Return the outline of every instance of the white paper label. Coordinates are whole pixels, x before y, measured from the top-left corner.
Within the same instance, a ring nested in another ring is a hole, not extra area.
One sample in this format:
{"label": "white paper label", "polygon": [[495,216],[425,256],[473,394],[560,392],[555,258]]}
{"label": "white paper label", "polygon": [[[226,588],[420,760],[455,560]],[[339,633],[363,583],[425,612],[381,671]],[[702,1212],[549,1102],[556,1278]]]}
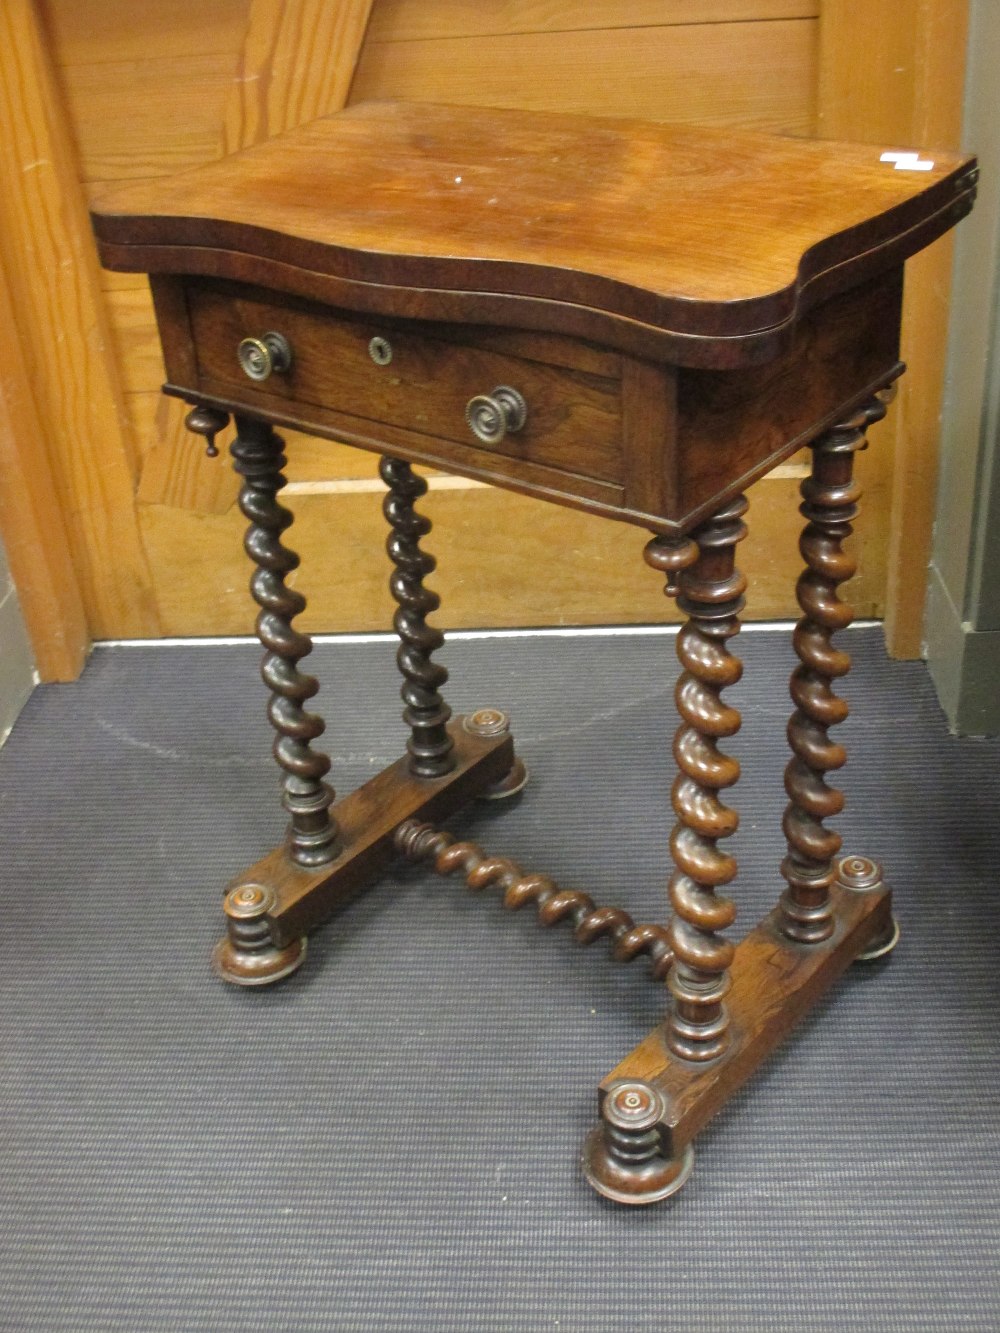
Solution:
{"label": "white paper label", "polygon": [[921,171],[931,171],[934,166],[934,160],[921,160],[918,152],[906,151],[888,151],[881,154],[880,161],[893,164],[895,170]]}

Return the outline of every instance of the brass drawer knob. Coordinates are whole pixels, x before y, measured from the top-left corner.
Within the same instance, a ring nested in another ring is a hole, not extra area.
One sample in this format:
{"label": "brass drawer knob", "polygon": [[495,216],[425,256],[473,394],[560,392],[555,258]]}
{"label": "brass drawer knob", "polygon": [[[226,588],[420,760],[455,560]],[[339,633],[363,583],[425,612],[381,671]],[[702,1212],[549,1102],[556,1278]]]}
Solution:
{"label": "brass drawer knob", "polygon": [[267,332],[259,338],[247,337],[240,342],[237,351],[240,366],[248,377],[256,381],[265,381],[274,373],[287,373],[291,366],[292,356],[290,344],[284,336],[275,332]]}
{"label": "brass drawer knob", "polygon": [[486,445],[496,445],[502,441],[507,432],[517,432],[524,426],[527,415],[527,405],[523,396],[514,388],[507,386],[497,386],[490,395],[478,395],[469,400],[466,409],[466,421],[475,436]]}

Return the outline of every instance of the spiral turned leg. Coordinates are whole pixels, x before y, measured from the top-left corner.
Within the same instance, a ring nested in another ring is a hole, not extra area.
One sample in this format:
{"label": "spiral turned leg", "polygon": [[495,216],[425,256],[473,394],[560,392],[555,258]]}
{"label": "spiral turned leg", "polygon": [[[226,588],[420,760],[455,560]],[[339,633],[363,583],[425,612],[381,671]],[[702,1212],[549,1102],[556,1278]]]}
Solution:
{"label": "spiral turned leg", "polygon": [[690,1061],[711,1061],[726,1049],[728,1017],[724,1002],[735,947],[719,933],[735,920],[735,904],[715,891],[736,877],[736,858],[718,849],[717,840],[735,833],[739,817],[720,800],[718,792],[738,781],[740,764],[717,749],[717,740],[734,735],[742,724],[739,711],[721,701],[721,691],[739,680],[743,666],[728,650],[726,641],[738,632],[746,580],[735,568],[734,548],[747,534],[742,518],[748,503],[741,495],[694,531],[692,539],[657,539],[645,549],[646,562],[668,574],[668,591],[678,588],[678,606],[690,617],[678,635],[677,650],[683,669],[674,694],[682,722],[674,741],[674,754],[680,771],[672,788],[672,804],[679,820],[670,839],[675,868],[669,891],[674,913],[667,933],[675,960],[667,981],[675,1001],[667,1021],[666,1044],[675,1055]]}
{"label": "spiral turned leg", "polygon": [[650,956],[652,979],[662,983],[673,963],[665,926],[654,924],[637,924],[625,909],[597,904],[587,892],[559,886],[547,875],[528,873],[512,858],[490,855],[474,842],[460,841],[446,831],[416,819],[403,821],[394,832],[394,847],[412,862],[429,861],[438,875],[464,874],[468,888],[476,892],[494,885],[503,892],[503,908],[513,911],[534,902],[539,923],[549,928],[565,920],[571,924],[576,941],[586,946],[604,937],[609,939],[614,960],[627,963],[643,954]]}
{"label": "spiral turned leg", "polygon": [[800,664],[791,676],[790,689],[795,709],[787,729],[792,755],[784,773],[789,802],[782,822],[789,849],[780,870],[788,885],[780,900],[781,929],[788,938],[803,943],[816,943],[831,936],[835,924],[830,888],[836,879],[842,838],[822,822],[844,809],[844,795],[826,781],[826,773],[840,768],[847,760],[844,747],[830,738],[829,728],[848,717],[848,705],[832,689],[832,682],[850,671],[850,654],[832,645],[833,634],[850,624],[854,610],[838,596],[838,586],[853,576],[857,562],[843,547],[857,515],[860,490],[853,477],[854,453],[866,446],[865,428],[885,415],[885,405],[876,398],[820,437],[813,445],[813,470],[801,487],[803,502],[799,510],[807,521],[799,544],[806,566],[797,584],[797,598],[803,614],[796,627],[793,642]]}
{"label": "spiral turned leg", "polygon": [[431,521],[415,511],[415,500],[427,492],[427,482],[414,473],[409,462],[386,456],[380,461],[380,474],[389,489],[382,508],[392,530],[385,545],[395,568],[389,587],[398,606],[393,623],[401,641],[396,660],[404,679],[401,692],[405,707],[403,717],[412,731],[407,746],[412,774],[432,779],[450,771],[454,767],[453,743],[445,728],[452,712],[439,693],[449,676],[445,667],[431,661],[431,654],[444,644],[443,632],[427,624],[427,616],[439,608],[441,599],[422,582],[437,567],[434,557],[420,548],[419,540],[431,530]]}
{"label": "spiral turned leg", "polygon": [[320,716],[306,712],[302,705],[318,691],[318,681],[298,670],[298,662],[313,649],[310,637],[293,629],[291,622],[306,606],[305,597],[285,585],[285,576],[299,565],[299,557],[281,543],[281,535],[292,522],[292,514],[275,500],[278,492],[285,484],[283,442],[269,424],[243,416],[236,416],[237,437],[231,447],[235,470],[244,478],[238,504],[249,522],[244,547],[257,567],[251,579],[251,592],[261,609],[255,627],[266,650],[260,672],[271,693],[267,716],[276,732],[274,755],[283,772],[283,803],[290,815],[289,848],[292,859],[303,866],[318,866],[334,859],[338,850],[338,830],[329,810],[335,793],[323,779],[330,767],[330,758],[311,747],[326,728]]}

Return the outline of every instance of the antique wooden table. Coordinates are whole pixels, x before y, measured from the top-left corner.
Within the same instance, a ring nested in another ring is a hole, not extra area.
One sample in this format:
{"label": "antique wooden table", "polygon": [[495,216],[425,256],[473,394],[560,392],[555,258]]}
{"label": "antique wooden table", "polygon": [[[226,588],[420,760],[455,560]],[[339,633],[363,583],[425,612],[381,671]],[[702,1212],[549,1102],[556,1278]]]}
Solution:
{"label": "antique wooden table", "polygon": [[[727,131],[510,111],[368,103],[176,178],[129,184],[102,198],[92,220],[106,266],[150,274],[171,393],[195,405],[187,424],[210,442],[235,413],[234,462],[240,476],[271,721],[290,825],[286,840],[229,886],[216,967],[226,980],[249,987],[279,981],[303,961],[306,933],[348,902],[398,853],[500,890],[511,909],[532,901],[545,925],[567,918],[581,943],[605,937],[621,961],[645,953],[670,995],[665,1019],[600,1085],[600,1122],[584,1147],[584,1170],[595,1189],[619,1202],[648,1203],[677,1191],[691,1173],[693,1137],[851,962],[889,950],[897,933],[879,866],[863,856],[839,857],[841,838],[823,823],[844,801],[825,776],[846,758],[829,731],[848,711],[831,686],[851,665],[831,636],[852,618],[837,589],[855,568],[843,545],[858,510],[851,465],[897,376],[903,262],[970,211],[977,175],[973,159]],[[676,643],[680,661],[670,925],[644,924],[436,827],[472,797],[513,794],[525,781],[504,714],[492,708],[454,719],[441,694],[447,672],[431,659],[443,636],[426,622],[439,600],[423,583],[434,562],[419,544],[431,525],[413,506],[426,489],[410,465],[416,461],[650,529],[645,555],[687,618]],[[277,423],[381,453],[408,739],[404,758],[336,803],[317,741],[325,724],[304,706],[319,687],[299,666],[312,644],[292,623],[306,603],[284,580],[299,560],[281,539],[293,518],[277,501],[284,461]],[[719,747],[741,724],[722,693],[742,672],[728,642],[738,632],[746,585],[733,560],[745,532],[743,488],[806,444],[812,448],[813,473],[802,485],[804,526],[787,787],[785,888],[775,909],[735,948],[725,934],[736,908],[719,890],[736,877],[736,859],[719,845],[738,825],[720,793],[738,780],[739,764]]]}

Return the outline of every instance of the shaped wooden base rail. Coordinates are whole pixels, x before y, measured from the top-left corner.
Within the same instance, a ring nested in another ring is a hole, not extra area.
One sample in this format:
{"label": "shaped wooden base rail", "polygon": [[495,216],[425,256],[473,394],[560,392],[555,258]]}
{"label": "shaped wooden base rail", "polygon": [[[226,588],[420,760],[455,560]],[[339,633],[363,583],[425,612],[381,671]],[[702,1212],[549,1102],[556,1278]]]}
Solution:
{"label": "shaped wooden base rail", "polygon": [[512,773],[520,773],[506,715],[496,709],[483,709],[448,723],[453,768],[437,778],[416,778],[411,774],[409,754],[336,803],[330,813],[339,833],[337,855],[321,866],[305,866],[294,860],[287,842],[277,847],[231,883],[223,899],[228,931],[213,952],[213,965],[224,980],[245,987],[268,985],[281,979],[300,966],[306,954],[306,933],[336,913],[372,884],[397,854],[394,837],[400,824],[413,819],[443,820],[476,797],[489,798],[504,790]]}
{"label": "shaped wooden base rail", "polygon": [[411,861],[429,860],[438,875],[464,874],[469,889],[475,892],[494,885],[503,891],[503,908],[513,911],[534,901],[539,923],[548,927],[569,919],[576,942],[586,945],[605,937],[610,938],[612,958],[627,963],[644,953],[650,956],[652,977],[659,982],[665,980],[673,960],[665,925],[635,923],[628,911],[612,906],[598,906],[586,892],[560,887],[546,875],[526,873],[517,862],[509,858],[489,855],[474,842],[460,841],[447,832],[419,820],[407,820],[397,828],[394,840],[397,850]]}
{"label": "shaped wooden base rail", "polygon": [[823,941],[806,944],[790,940],[784,932],[782,908],[778,906],[736,947],[727,1004],[730,1017],[728,1045],[713,1062],[687,1061],[672,1054],[668,1024],[660,1025],[609,1074],[599,1088],[600,1125],[586,1139],[582,1166],[589,1182],[600,1193],[619,1203],[650,1204],[677,1192],[692,1173],[694,1137],[746,1081],[854,960],[877,955],[894,934],[890,895],[876,862],[854,855],[839,862],[837,880],[831,887],[833,932]]}

